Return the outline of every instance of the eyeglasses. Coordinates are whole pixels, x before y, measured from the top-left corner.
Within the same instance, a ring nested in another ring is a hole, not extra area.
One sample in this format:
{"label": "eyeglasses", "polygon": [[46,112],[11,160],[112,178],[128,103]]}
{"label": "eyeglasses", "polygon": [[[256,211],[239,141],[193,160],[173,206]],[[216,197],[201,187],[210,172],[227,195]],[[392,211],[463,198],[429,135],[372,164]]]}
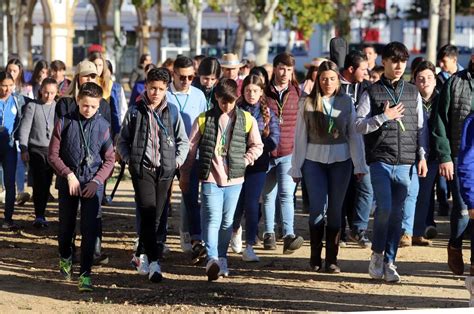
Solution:
{"label": "eyeglasses", "polygon": [[193,75],[187,75],[189,76],[183,75],[179,75],[179,79],[180,81],[184,81],[186,80],[191,81],[193,80],[195,76]]}

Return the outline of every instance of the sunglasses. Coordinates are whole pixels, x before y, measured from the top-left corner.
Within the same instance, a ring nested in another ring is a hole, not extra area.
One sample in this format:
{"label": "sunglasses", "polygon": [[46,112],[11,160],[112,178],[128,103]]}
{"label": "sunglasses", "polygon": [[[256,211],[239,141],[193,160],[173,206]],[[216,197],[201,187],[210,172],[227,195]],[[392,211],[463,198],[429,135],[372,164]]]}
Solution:
{"label": "sunglasses", "polygon": [[95,74],[88,74],[90,75],[85,75],[81,77],[88,77],[92,79],[94,79],[98,76]]}
{"label": "sunglasses", "polygon": [[187,75],[189,76],[183,75],[179,75],[179,79],[180,81],[184,81],[186,80],[191,81],[193,80],[195,76],[193,75]]}

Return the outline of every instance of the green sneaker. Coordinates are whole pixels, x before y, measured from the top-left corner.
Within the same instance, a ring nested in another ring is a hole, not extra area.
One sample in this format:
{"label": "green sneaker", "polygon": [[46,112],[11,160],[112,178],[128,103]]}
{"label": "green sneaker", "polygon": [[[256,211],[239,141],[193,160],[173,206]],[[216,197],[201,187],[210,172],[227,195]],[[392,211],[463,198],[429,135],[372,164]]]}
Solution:
{"label": "green sneaker", "polygon": [[78,288],[80,292],[91,292],[93,291],[93,287],[91,282],[91,278],[89,275],[83,274],[79,277],[79,279]]}
{"label": "green sneaker", "polygon": [[72,272],[72,257],[70,257],[66,259],[62,258],[60,258],[59,265],[60,269],[60,273],[63,275],[66,280],[71,280]]}

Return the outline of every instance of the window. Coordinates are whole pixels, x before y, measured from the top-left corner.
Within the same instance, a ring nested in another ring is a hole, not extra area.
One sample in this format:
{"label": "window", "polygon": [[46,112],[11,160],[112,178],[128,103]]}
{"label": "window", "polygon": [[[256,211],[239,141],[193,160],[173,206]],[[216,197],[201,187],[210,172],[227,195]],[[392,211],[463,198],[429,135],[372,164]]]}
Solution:
{"label": "window", "polygon": [[170,46],[175,45],[173,46],[180,47],[182,46],[182,29],[180,28],[169,28],[167,29],[168,37],[168,41]]}
{"label": "window", "polygon": [[204,46],[204,43],[210,46],[215,46],[218,44],[219,40],[219,30],[217,29],[202,29],[202,42]]}

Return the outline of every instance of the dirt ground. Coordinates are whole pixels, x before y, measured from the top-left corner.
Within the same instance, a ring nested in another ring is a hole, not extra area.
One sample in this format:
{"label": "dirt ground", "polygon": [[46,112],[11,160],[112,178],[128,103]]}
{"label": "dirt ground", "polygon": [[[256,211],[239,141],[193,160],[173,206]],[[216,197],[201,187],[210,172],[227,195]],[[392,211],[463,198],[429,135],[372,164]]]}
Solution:
{"label": "dirt ground", "polygon": [[[260,263],[244,263],[239,255],[230,253],[229,257],[230,277],[211,283],[207,282],[204,266],[191,266],[189,256],[180,251],[178,230],[179,222],[179,192],[177,188],[173,196],[174,209],[170,221],[168,241],[171,251],[162,263],[164,278],[163,283],[153,284],[145,277],[139,276],[130,266],[135,230],[133,191],[130,181],[123,181],[112,206],[104,208],[104,250],[110,257],[110,264],[93,269],[93,281],[96,291],[87,294],[79,293],[76,286],[78,266],[73,281],[67,282],[62,279],[58,271],[57,234],[57,202],[52,203],[48,209],[49,229],[37,230],[31,225],[34,218],[32,202],[16,208],[15,218],[24,228],[18,233],[0,231],[0,313],[33,312],[184,312],[249,311],[352,311],[468,307],[468,293],[464,286],[464,277],[452,275],[446,264],[446,251],[449,221],[444,217],[437,217],[439,234],[432,247],[412,247],[399,249],[397,266],[403,281],[399,284],[388,284],[370,279],[367,271],[370,253],[370,249],[362,249],[351,243],[340,249],[339,262],[342,274],[313,273],[309,269],[309,241],[305,241],[304,247],[293,255],[282,255],[282,242],[278,242],[278,251],[264,251],[262,247],[256,247],[256,252],[261,258]],[[296,231],[308,240],[307,216],[301,212],[298,202],[295,224]],[[463,256],[467,265],[470,253],[466,245]]]}

